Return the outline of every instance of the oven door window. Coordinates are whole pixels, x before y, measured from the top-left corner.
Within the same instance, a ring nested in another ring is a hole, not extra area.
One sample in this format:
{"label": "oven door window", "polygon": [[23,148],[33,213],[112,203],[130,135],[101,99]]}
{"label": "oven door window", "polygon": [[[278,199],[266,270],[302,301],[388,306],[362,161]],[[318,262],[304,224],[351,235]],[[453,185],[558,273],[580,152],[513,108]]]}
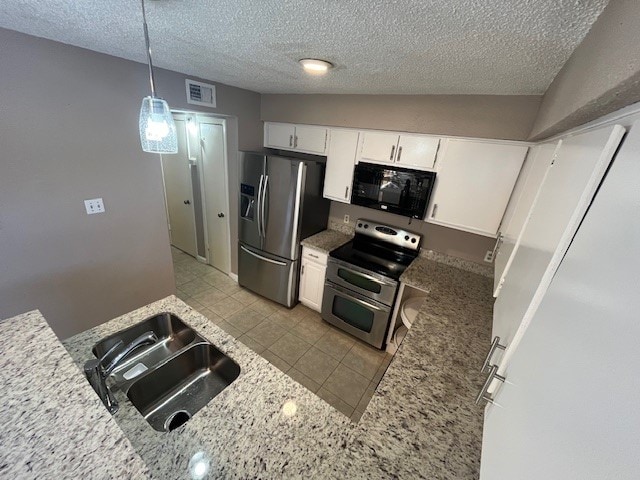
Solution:
{"label": "oven door window", "polygon": [[373,327],[374,322],[375,312],[366,308],[359,303],[351,299],[337,295],[333,298],[332,314],[348,324],[366,333],[370,333]]}
{"label": "oven door window", "polygon": [[350,270],[339,268],[337,270],[337,275],[346,282],[363,290],[378,294],[382,291],[382,286],[380,283],[371,280]]}

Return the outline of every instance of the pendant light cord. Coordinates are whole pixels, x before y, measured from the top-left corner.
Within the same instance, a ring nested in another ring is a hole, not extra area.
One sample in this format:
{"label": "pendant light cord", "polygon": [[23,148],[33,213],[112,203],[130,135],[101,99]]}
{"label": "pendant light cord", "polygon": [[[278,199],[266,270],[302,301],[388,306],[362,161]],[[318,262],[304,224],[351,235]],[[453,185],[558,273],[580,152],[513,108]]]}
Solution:
{"label": "pendant light cord", "polygon": [[149,72],[149,78],[151,90],[151,96],[155,98],[156,96],[154,75],[151,55],[151,51],[145,10],[144,0],[141,0],[143,20],[143,23],[145,39],[147,56]]}

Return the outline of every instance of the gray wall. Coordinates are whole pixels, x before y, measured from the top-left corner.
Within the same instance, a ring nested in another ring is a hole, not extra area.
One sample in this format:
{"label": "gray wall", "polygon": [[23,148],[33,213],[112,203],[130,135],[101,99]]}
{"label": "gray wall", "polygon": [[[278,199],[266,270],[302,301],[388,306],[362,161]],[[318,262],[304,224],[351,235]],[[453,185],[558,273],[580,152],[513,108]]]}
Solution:
{"label": "gray wall", "polygon": [[585,38],[560,71],[545,94],[541,106],[539,114],[531,133],[531,139],[541,139],[583,124],[630,104],[640,101],[640,2],[636,0],[611,0]]}
{"label": "gray wall", "polygon": [[[159,156],[141,152],[136,125],[141,98],[148,94],[147,72],[144,65],[0,28],[0,146],[0,319],[38,307],[62,339],[174,292],[174,284],[164,204]],[[217,86],[219,107],[215,110],[194,108],[185,102],[184,76],[174,72],[158,71],[157,90],[173,108],[194,109],[231,115],[238,125],[235,141],[242,148],[254,148],[262,143],[259,94],[221,85]],[[82,200],[102,196],[107,213],[87,217]]]}
{"label": "gray wall", "polygon": [[355,221],[359,218],[364,218],[422,234],[423,238],[422,248],[431,250],[487,265],[483,260],[487,250],[492,250],[495,244],[495,239],[453,229],[417,220],[409,222],[408,218],[368,208],[336,202],[331,202],[330,218],[337,222],[343,222],[345,213],[349,215],[351,227],[355,227]]}
{"label": "gray wall", "polygon": [[517,140],[525,140],[531,131],[541,100],[540,96],[447,95],[303,95],[263,94],[261,115],[264,121],[274,121],[347,127],[365,128],[459,136]]}

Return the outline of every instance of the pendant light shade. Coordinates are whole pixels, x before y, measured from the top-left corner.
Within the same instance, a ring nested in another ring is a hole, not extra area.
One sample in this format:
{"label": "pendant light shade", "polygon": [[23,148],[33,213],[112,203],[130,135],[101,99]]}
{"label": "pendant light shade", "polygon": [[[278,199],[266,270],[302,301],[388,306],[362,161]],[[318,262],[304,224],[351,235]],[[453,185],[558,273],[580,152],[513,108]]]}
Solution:
{"label": "pendant light shade", "polygon": [[154,76],[144,1],[145,0],[141,0],[143,19],[143,24],[146,47],[151,91],[151,95],[143,98],[139,116],[139,131],[141,144],[143,151],[152,153],[171,154],[176,154],[178,150],[177,134],[175,125],[172,114],[166,101],[156,96]]}
{"label": "pendant light shade", "polygon": [[174,154],[178,152],[177,136],[175,124],[167,102],[159,98],[148,96],[143,99],[140,110],[139,123],[140,139],[143,151],[154,153]]}

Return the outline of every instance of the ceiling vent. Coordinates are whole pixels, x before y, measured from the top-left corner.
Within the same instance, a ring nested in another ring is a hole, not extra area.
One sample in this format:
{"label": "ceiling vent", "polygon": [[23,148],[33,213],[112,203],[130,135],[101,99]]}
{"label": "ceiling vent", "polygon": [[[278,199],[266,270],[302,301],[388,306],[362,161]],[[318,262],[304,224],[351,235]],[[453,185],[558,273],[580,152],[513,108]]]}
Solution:
{"label": "ceiling vent", "polygon": [[187,103],[202,106],[216,108],[216,93],[214,85],[207,84],[188,79],[185,80],[186,86]]}

